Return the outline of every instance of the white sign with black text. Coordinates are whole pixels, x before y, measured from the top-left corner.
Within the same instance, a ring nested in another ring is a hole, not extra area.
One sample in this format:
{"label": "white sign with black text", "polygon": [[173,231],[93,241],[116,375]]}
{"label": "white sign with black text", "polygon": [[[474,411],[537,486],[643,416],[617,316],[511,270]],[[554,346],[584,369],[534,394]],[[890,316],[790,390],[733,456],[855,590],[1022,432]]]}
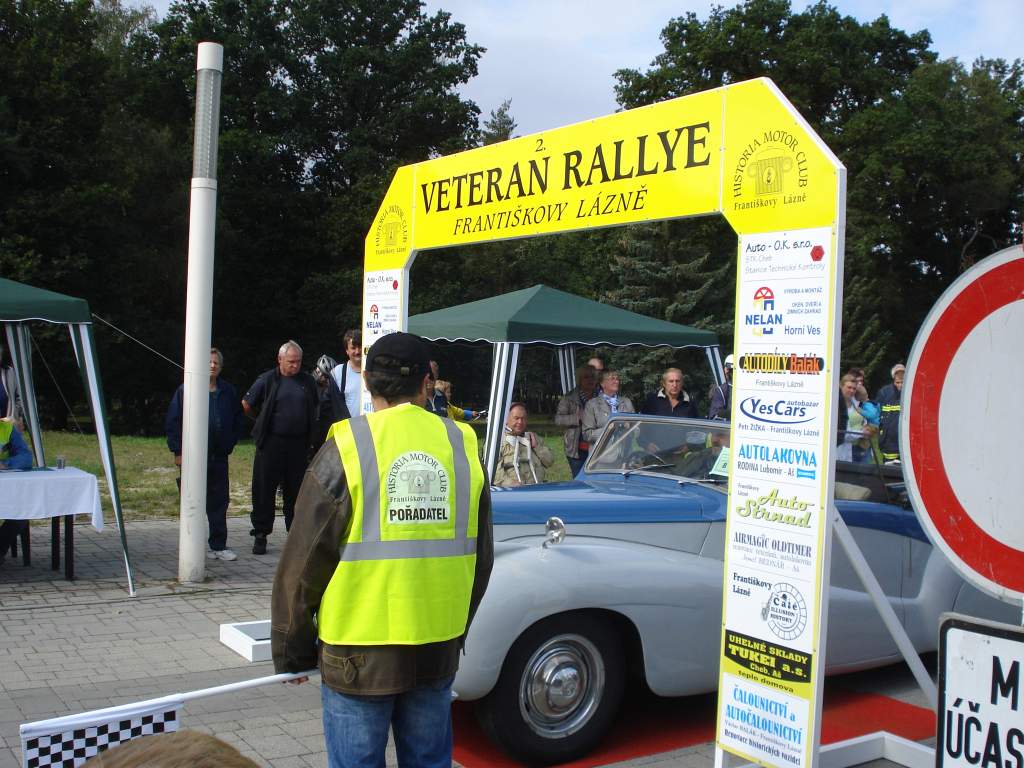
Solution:
{"label": "white sign with black text", "polygon": [[946,614],[940,624],[938,729],[936,755],[936,768],[1022,768],[1024,764],[1024,669],[1024,628],[979,621],[971,617]]}

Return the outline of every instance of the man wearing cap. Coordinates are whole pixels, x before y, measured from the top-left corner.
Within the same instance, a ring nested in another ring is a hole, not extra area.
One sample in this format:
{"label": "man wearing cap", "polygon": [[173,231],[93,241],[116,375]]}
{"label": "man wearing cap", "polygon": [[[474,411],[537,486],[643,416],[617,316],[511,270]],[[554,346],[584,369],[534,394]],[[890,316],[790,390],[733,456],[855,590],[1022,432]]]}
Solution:
{"label": "man wearing cap", "polygon": [[734,357],[731,353],[724,359],[724,382],[719,385],[713,385],[711,389],[711,402],[708,415],[709,419],[729,420],[731,415],[731,378],[733,373]]}
{"label": "man wearing cap", "polygon": [[451,686],[467,631],[486,588],[493,560],[489,490],[471,427],[431,414],[423,408],[432,383],[426,346],[418,336],[394,332],[378,339],[364,360],[363,377],[375,411],[335,424],[306,474],[298,498],[295,521],[278,566],[272,597],[272,649],[276,672],[303,672],[319,665],[325,737],[330,768],[383,764],[389,728],[393,730],[399,766],[450,766],[452,757]]}
{"label": "man wearing cap", "polygon": [[879,448],[883,462],[900,462],[899,425],[901,413],[901,397],[906,368],[901,362],[892,367],[891,371],[892,383],[881,388],[876,397],[876,401],[881,411],[880,420]]}

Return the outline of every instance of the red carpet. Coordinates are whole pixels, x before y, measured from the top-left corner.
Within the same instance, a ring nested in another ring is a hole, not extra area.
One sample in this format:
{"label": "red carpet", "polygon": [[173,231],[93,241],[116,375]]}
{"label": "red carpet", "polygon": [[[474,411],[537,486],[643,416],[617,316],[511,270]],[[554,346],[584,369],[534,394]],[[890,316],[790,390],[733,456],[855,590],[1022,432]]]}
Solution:
{"label": "red carpet", "polygon": [[[649,695],[628,700],[605,741],[585,759],[565,764],[573,768],[587,768],[682,748],[714,740],[715,723],[715,695],[710,695],[680,699],[660,699]],[[915,741],[935,735],[935,717],[933,711],[879,695],[852,691],[829,683],[825,691],[822,742],[828,743],[883,730]],[[466,768],[519,768],[520,764],[500,752],[487,738],[478,726],[470,703],[456,703],[453,709],[455,741],[454,758]]]}

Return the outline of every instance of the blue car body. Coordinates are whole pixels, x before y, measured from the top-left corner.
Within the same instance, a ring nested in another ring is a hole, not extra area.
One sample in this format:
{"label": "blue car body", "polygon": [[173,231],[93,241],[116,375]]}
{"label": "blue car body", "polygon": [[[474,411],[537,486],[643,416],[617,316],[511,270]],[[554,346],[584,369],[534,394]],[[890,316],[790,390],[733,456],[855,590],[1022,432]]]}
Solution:
{"label": "blue car body", "polygon": [[[695,430],[729,430],[724,423],[625,415],[613,418],[580,475],[574,481],[492,491],[495,561],[490,584],[469,632],[454,687],[461,700],[481,699],[481,723],[506,749],[532,763],[570,759],[590,749],[616,702],[620,677],[635,674],[657,695],[679,696],[710,692],[717,687],[720,650],[725,524],[728,497],[725,483],[677,476],[661,458],[619,449],[622,465],[602,461],[614,447],[610,432],[653,426],[693,436]],[[920,652],[936,649],[939,614],[952,610],[992,619],[1013,620],[1015,611],[966,585],[927,539],[912,509],[902,500],[899,468],[838,465],[836,478],[866,498],[835,503],[912,642]],[[826,672],[850,671],[899,661],[899,652],[841,547],[832,547]],[[545,525],[554,516],[565,526],[564,540],[548,541]]]}

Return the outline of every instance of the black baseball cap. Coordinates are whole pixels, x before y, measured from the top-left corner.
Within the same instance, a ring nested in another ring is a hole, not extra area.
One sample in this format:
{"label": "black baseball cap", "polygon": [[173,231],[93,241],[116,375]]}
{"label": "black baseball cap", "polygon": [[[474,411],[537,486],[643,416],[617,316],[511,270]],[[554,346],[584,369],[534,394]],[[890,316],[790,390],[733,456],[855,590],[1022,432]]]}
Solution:
{"label": "black baseball cap", "polygon": [[393,332],[378,339],[369,350],[363,365],[364,371],[396,374],[401,376],[424,375],[429,369],[429,352],[426,344],[419,336],[403,332]]}

